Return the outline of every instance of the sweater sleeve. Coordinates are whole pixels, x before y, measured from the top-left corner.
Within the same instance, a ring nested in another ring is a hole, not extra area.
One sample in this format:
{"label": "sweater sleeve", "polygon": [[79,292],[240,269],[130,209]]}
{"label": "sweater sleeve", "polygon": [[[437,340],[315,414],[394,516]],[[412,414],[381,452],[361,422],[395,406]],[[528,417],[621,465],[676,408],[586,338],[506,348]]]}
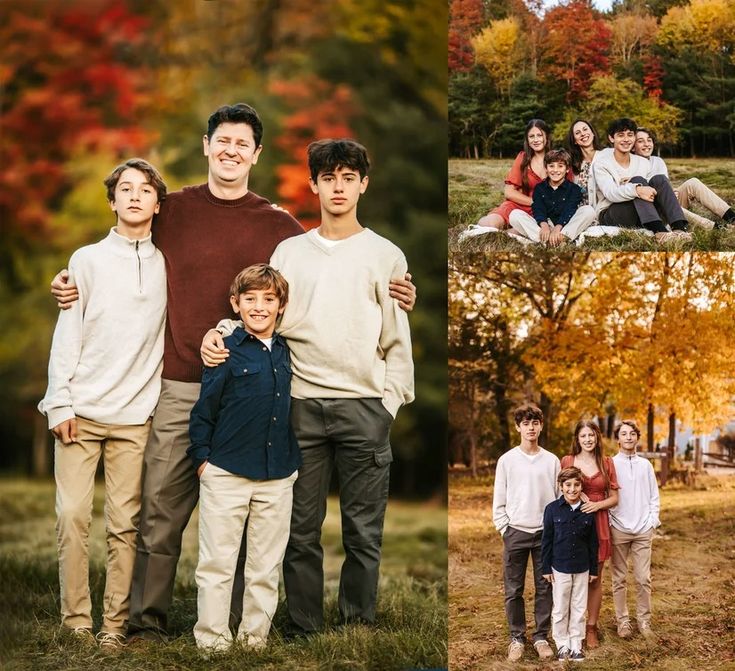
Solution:
{"label": "sweater sleeve", "polygon": [[70,384],[80,360],[83,340],[83,318],[89,294],[87,280],[85,276],[83,261],[76,252],[71,258],[68,266],[69,274],[69,283],[76,284],[79,294],[79,299],[73,303],[69,309],[60,311],[52,342],[48,371],[48,386],[44,399],[38,404],[38,409],[47,416],[50,429],[75,416],[71,394]]}
{"label": "sweater sleeve", "polygon": [[600,163],[593,162],[592,166],[594,174],[596,188],[602,193],[605,199],[611,202],[623,202],[633,200],[636,196],[636,183],[619,184],[610,169],[602,160]]}
{"label": "sweater sleeve", "polygon": [[506,510],[507,500],[507,481],[504,460],[500,459],[497,464],[493,491],[492,514],[494,526],[503,536],[509,524],[509,517]]}
{"label": "sweater sleeve", "polygon": [[545,201],[543,197],[544,192],[543,183],[537,186],[534,190],[532,198],[532,214],[537,223],[548,222],[548,213]]}
{"label": "sweater sleeve", "polygon": [[[382,326],[379,341],[380,348],[382,349],[386,366],[383,399],[383,404],[395,419],[399,406],[410,403],[414,398],[414,387],[413,364],[410,331],[407,313],[399,307],[398,302],[389,296],[387,284],[381,296]],[[407,263],[402,253],[394,264],[388,279],[396,277],[403,277],[407,271]]]}
{"label": "sweater sleeve", "polygon": [[565,203],[565,206],[560,215],[556,224],[560,224],[563,228],[571,220],[578,208],[582,200],[582,191],[580,187],[572,182],[568,182],[569,187],[569,195]]}
{"label": "sweater sleeve", "polygon": [[542,565],[542,575],[548,575],[552,573],[553,555],[553,546],[554,534],[552,504],[548,504],[544,510],[541,553]]}
{"label": "sweater sleeve", "polygon": [[209,457],[211,450],[211,443],[220,409],[220,405],[226,382],[229,376],[229,367],[226,363],[212,368],[205,368],[202,378],[200,396],[191,411],[189,429],[190,445],[186,452],[197,470]]}

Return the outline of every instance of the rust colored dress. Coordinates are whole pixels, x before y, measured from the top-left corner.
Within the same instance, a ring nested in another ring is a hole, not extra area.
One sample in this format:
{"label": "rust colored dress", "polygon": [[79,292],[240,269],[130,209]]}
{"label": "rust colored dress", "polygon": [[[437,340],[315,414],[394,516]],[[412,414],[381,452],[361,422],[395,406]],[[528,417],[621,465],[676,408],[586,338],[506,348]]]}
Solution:
{"label": "rust colored dress", "polygon": [[[610,559],[612,554],[612,547],[610,537],[610,531],[608,509],[595,512],[595,521],[598,540],[598,563]],[[607,493],[602,474],[598,471],[594,476],[588,477],[583,474],[583,492],[589,497],[590,501],[597,502],[607,498]],[[609,490],[619,489],[613,460],[609,457],[605,457],[604,460],[609,479]],[[565,455],[561,461],[561,469],[574,466],[574,455]]]}

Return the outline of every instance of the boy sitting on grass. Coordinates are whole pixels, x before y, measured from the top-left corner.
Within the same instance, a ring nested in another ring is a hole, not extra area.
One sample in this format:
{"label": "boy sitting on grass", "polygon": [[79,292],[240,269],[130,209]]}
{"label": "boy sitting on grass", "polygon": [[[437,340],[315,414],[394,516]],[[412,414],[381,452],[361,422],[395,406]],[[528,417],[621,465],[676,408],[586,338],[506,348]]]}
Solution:
{"label": "boy sitting on grass", "polygon": [[556,645],[559,660],[583,661],[582,643],[585,637],[585,616],[589,583],[597,580],[598,566],[597,558],[598,544],[594,514],[581,512],[582,474],[579,468],[569,467],[559,472],[558,481],[562,491],[561,497],[547,505],[544,512],[542,546],[543,578],[552,584],[553,603],[552,618],[552,634]]}
{"label": "boy sitting on grass", "polygon": [[583,195],[582,188],[567,178],[571,165],[571,156],[565,149],[555,149],[546,153],[544,160],[548,178],[535,187],[532,199],[532,216],[519,209],[514,210],[509,217],[510,226],[530,240],[554,247],[561,245],[565,240],[574,241],[595,220],[595,210],[588,205],[581,205]]}
{"label": "boy sitting on grass", "polygon": [[302,457],[289,423],[291,400],[291,370],[289,350],[285,340],[275,332],[275,324],[288,302],[288,284],[280,273],[266,264],[256,264],[241,271],[231,285],[230,304],[243,323],[224,341],[231,354],[224,364],[204,371],[200,396],[192,411],[190,423],[191,446],[187,450],[200,479],[199,560],[195,575],[198,588],[198,619],[193,631],[198,647],[207,650],[225,650],[233,643],[229,623],[232,588],[243,531],[247,522],[247,550],[242,618],[236,639],[249,647],[264,647],[278,602],[279,573],[289,536],[293,486]]}
{"label": "boy sitting on grass", "polygon": [[107,558],[102,627],[97,637],[100,647],[112,652],[124,645],[130,607],[129,596],[136,548],[135,543],[141,503],[141,484],[144,450],[160,391],[166,307],[166,276],[163,256],[151,241],[151,223],[166,195],[166,186],[156,168],[137,157],[117,166],[104,181],[110,206],[116,214],[116,225],[102,241],[75,251],[70,260],[69,273],[78,288],[79,300],[59,315],[50,354],[47,393],[37,408],[46,415],[55,440],[56,513],[62,624],[82,640],[94,643],[89,580],[88,538],[92,513],[95,474],[100,457],[104,457]]}

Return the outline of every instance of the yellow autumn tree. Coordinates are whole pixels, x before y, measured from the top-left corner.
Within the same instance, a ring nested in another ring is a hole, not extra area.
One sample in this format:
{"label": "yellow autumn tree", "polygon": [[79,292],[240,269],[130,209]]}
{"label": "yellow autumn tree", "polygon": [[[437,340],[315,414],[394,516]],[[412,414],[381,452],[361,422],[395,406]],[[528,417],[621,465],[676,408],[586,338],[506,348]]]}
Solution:
{"label": "yellow autumn tree", "polygon": [[476,62],[487,70],[490,77],[495,83],[501,96],[508,99],[512,81],[515,75],[519,70],[520,46],[519,41],[521,32],[518,20],[514,16],[505,19],[494,21],[490,24],[471,40],[475,52]]}

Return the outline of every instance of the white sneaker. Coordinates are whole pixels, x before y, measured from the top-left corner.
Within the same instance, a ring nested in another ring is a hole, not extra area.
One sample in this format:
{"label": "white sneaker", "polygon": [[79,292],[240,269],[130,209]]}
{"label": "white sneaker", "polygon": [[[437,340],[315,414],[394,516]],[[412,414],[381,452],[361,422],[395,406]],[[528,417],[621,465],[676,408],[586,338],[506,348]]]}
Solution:
{"label": "white sneaker", "polygon": [[493,227],[485,226],[480,226],[477,224],[470,224],[468,228],[460,233],[458,238],[458,242],[463,242],[469,238],[490,233],[496,233],[500,230]]}
{"label": "white sneaker", "polygon": [[125,636],[121,634],[101,631],[97,634],[96,639],[101,650],[105,652],[117,652],[126,646],[126,641]]}
{"label": "white sneaker", "polygon": [[507,231],[507,235],[523,245],[535,244],[531,239],[514,230],[510,229]]}

